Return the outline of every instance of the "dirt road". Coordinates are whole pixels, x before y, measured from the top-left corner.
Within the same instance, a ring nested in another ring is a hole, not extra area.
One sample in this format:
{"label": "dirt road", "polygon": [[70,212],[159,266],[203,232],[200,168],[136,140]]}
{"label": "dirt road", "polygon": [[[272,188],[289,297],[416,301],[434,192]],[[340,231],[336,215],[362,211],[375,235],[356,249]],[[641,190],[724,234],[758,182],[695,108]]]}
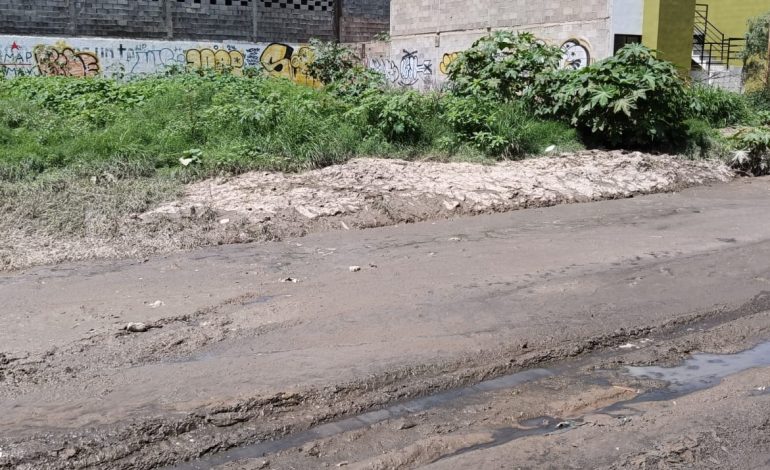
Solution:
{"label": "dirt road", "polygon": [[[770,339],[770,220],[770,179],[754,179],[669,194],[359,231],[328,232],[272,244],[230,246],[136,262],[70,264],[0,276],[0,468],[154,468],[279,436],[295,436],[313,426],[402,401],[534,368],[548,371],[548,377],[455,405],[454,412],[420,410],[371,418],[371,427],[336,432],[263,458],[245,453],[232,462],[208,462],[230,468],[303,468],[339,465],[364,468],[410,468],[433,463],[437,468],[508,467],[512,458],[522,468],[542,468],[552,455],[582,466],[654,464],[727,466],[742,460],[760,469],[768,452],[762,430],[770,413],[770,396],[752,394],[750,407],[733,414],[768,377],[765,369],[745,372],[714,388],[681,398],[686,404],[679,417],[659,402],[643,402],[638,413],[683,420],[698,416],[715,425],[685,433],[661,419],[638,419],[610,454],[605,439],[620,421],[597,411],[659,387],[658,381],[624,374],[625,364],[674,364],[692,351],[735,352]],[[553,431],[558,424],[534,425],[546,416],[566,420],[558,435],[527,435],[508,444],[496,433],[503,424]],[[722,399],[719,406],[701,403],[703,396]],[[653,435],[660,435],[661,447],[651,450]],[[573,444],[585,451],[571,461]]]}

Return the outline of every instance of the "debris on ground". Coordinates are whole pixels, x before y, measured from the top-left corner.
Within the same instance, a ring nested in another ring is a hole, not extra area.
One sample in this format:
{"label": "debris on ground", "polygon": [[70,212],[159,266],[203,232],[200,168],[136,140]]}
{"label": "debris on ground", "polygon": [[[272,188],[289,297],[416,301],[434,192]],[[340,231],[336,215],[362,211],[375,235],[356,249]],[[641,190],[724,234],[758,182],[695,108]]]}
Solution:
{"label": "debris on ground", "polygon": [[137,322],[131,322],[126,325],[125,330],[132,333],[146,332],[149,328],[148,327],[145,323]]}

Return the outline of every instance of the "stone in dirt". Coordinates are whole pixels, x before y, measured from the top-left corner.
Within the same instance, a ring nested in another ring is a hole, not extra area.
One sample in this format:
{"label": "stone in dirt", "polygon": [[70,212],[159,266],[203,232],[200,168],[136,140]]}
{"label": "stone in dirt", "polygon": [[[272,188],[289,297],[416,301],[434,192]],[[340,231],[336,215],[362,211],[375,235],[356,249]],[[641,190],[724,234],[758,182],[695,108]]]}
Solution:
{"label": "stone in dirt", "polygon": [[126,325],[125,330],[132,333],[146,332],[149,328],[148,327],[145,323],[137,322],[131,322]]}

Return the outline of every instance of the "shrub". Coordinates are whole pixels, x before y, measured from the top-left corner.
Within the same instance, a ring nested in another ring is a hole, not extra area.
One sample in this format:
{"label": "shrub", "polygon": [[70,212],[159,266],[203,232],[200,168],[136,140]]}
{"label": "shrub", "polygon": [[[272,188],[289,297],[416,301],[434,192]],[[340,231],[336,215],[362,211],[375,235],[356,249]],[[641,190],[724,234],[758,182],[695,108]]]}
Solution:
{"label": "shrub", "polygon": [[632,44],[621,49],[617,55],[577,71],[560,71],[538,80],[533,100],[537,114],[569,120],[589,143],[614,147],[657,148],[673,145],[681,140],[685,132],[685,122],[688,114],[688,105],[685,84],[673,64],[656,59],[650,49],[638,44]]}
{"label": "shrub", "polygon": [[448,75],[453,93],[462,96],[473,96],[508,101],[515,99],[534,83],[537,76],[545,72],[557,69],[562,55],[559,49],[540,42],[531,33],[520,33],[516,34],[506,31],[496,31],[490,35],[477,40],[470,49],[460,53],[456,59],[449,66]]}
{"label": "shrub", "polygon": [[426,114],[427,110],[425,104],[426,98],[415,90],[407,90],[398,92],[378,93],[370,93],[362,98],[360,105],[351,111],[351,115],[362,114],[368,125],[382,133],[389,142],[415,144],[421,139],[423,132],[422,126],[427,118]]}
{"label": "shrub", "polygon": [[746,45],[743,52],[743,59],[745,64],[744,71],[746,78],[746,88],[750,91],[756,91],[769,88],[770,84],[765,83],[765,73],[767,65],[768,29],[770,22],[770,12],[768,14],[749,20],[749,27],[746,36]]}
{"label": "shrub", "polygon": [[757,176],[770,174],[770,130],[763,128],[751,128],[740,132],[733,137],[735,144],[738,149],[729,163],[736,169],[746,174]]}
{"label": "shrub", "polygon": [[687,126],[684,153],[691,158],[698,158],[705,159],[710,158],[723,159],[730,155],[732,148],[726,140],[707,121],[692,118],[684,122]]}
{"label": "shrub", "polygon": [[450,125],[458,138],[467,141],[490,157],[500,157],[508,159],[517,158],[540,153],[548,146],[557,145],[572,149],[580,147],[574,130],[561,123],[541,120],[531,114],[522,102],[497,105],[490,101],[474,97],[465,97],[449,96],[444,103],[444,118]]}
{"label": "shrub", "polygon": [[711,126],[719,128],[741,124],[747,124],[755,117],[747,99],[743,95],[716,87],[700,85],[694,85],[689,90],[690,110],[693,117],[708,122]]}
{"label": "shrub", "polygon": [[335,42],[326,42],[315,39],[310,39],[310,46],[315,56],[308,66],[308,71],[309,75],[325,84],[329,84],[335,82],[344,78],[348,72],[358,64],[360,64],[360,60],[350,48]]}

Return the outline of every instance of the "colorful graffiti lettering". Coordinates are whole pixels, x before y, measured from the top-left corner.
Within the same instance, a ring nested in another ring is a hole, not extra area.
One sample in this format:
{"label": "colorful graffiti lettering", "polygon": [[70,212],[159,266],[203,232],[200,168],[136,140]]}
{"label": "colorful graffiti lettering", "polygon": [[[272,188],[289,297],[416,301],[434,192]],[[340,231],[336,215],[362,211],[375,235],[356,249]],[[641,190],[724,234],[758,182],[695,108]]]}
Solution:
{"label": "colorful graffiti lettering", "polygon": [[69,47],[60,48],[53,46],[47,46],[41,45],[34,48],[34,55],[40,75],[53,76],[92,77],[100,73],[100,66],[98,57],[94,53],[83,51],[77,51]]}
{"label": "colorful graffiti lettering", "polygon": [[185,54],[186,60],[188,67],[198,70],[205,69],[230,69],[234,75],[243,75],[244,57],[243,53],[237,50],[228,50],[220,49],[216,50],[208,49],[188,49]]}
{"label": "colorful graffiti lettering", "polygon": [[563,53],[562,68],[573,69],[577,70],[586,67],[590,64],[590,53],[587,47],[577,40],[571,39],[562,44],[561,49]]}
{"label": "colorful graffiti lettering", "polygon": [[440,72],[445,75],[448,75],[449,71],[449,66],[456,60],[459,55],[459,52],[453,52],[451,53],[447,53],[443,54],[442,60],[439,66]]}
{"label": "colorful graffiti lettering", "polygon": [[262,66],[270,75],[290,79],[296,83],[316,87],[322,85],[308,74],[308,65],[315,59],[314,52],[309,47],[303,46],[296,48],[296,49],[288,45],[279,43],[272,43],[265,48],[260,57],[260,62]]}

